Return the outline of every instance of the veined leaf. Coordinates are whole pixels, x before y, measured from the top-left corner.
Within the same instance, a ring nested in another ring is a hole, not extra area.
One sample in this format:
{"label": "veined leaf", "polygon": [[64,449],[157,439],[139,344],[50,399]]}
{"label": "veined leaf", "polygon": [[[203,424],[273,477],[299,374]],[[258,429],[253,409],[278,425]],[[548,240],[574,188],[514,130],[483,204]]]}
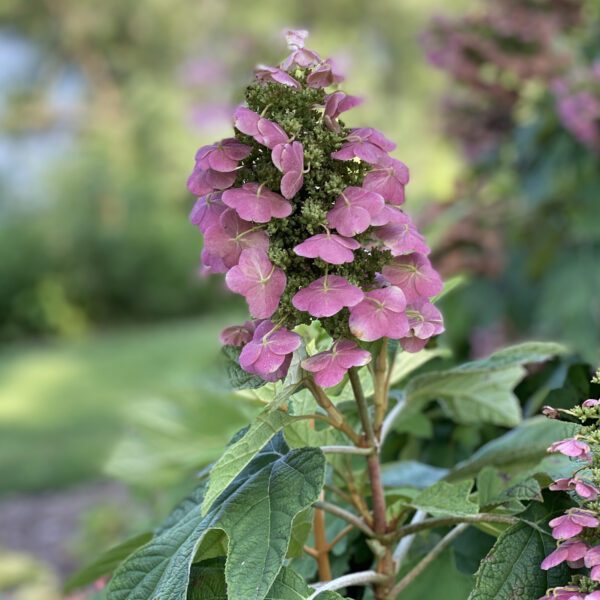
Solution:
{"label": "veined leaf", "polygon": [[564,564],[548,571],[541,570],[539,565],[548,554],[555,549],[555,542],[550,535],[541,531],[537,527],[547,531],[547,521],[552,516],[542,505],[534,503],[525,514],[528,521],[537,523],[536,528],[525,522],[520,522],[501,533],[488,556],[484,558],[476,575],[475,587],[467,600],[512,600],[516,598],[537,598],[543,595],[548,588],[564,584],[568,578],[568,567]]}
{"label": "veined leaf", "polygon": [[521,413],[519,403],[512,390],[524,375],[524,368],[517,366],[504,369],[475,371],[461,371],[456,369],[427,373],[412,380],[406,388],[406,408],[403,412],[408,413],[419,410],[432,400],[439,400],[451,418],[462,424],[490,423],[510,427],[518,425],[521,419]]}
{"label": "veined leaf", "polygon": [[481,447],[473,456],[457,465],[449,475],[447,479],[451,481],[470,477],[477,473],[487,465],[505,469],[524,469],[534,466],[547,456],[547,448],[553,442],[563,438],[572,436],[578,428],[578,425],[552,420],[540,416],[527,420],[515,429]]}
{"label": "veined leaf", "polygon": [[440,481],[429,487],[424,490],[409,503],[416,508],[424,511],[435,516],[465,516],[477,514],[479,510],[478,504],[470,500],[469,496],[472,486],[472,481],[465,481],[453,484],[444,481]]}
{"label": "veined leaf", "polygon": [[465,364],[449,370],[426,373],[412,380],[406,388],[406,407],[403,414],[421,410],[424,405],[433,400],[440,401],[450,417],[460,423],[468,424],[487,423],[510,427],[518,425],[521,420],[521,408],[512,390],[525,374],[523,364],[541,361],[565,352],[565,348],[557,344],[530,342],[502,350],[493,354],[489,358]]}
{"label": "veined leaf", "polygon": [[255,389],[264,386],[265,382],[258,376],[247,372],[242,369],[239,364],[239,357],[241,350],[233,346],[225,345],[222,349],[226,362],[227,375],[230,383],[233,389]]}
{"label": "veined leaf", "polygon": [[116,546],[112,547],[102,554],[93,562],[83,568],[70,577],[64,587],[65,592],[68,593],[76,589],[93,583],[102,577],[111,573],[132,553],[137,549],[151,540],[153,536],[153,532],[145,532],[129,539]]}
{"label": "veined leaf", "polygon": [[209,531],[223,530],[228,538],[228,559],[225,574],[230,597],[251,600],[265,600],[283,564],[290,541],[293,519],[318,499],[322,487],[324,474],[324,457],[320,450],[313,448],[290,450],[279,434],[242,471],[213,504],[207,514],[203,516],[200,510],[204,490],[200,487],[168,520],[169,524],[154,539],[131,555],[118,569],[109,585],[107,600],[180,600],[186,596],[191,566],[198,548]]}
{"label": "veined leaf", "polygon": [[[190,587],[188,591],[187,600],[228,600],[225,576],[225,564],[223,560],[212,560],[192,565]],[[284,567],[278,575],[264,600],[304,600],[310,596],[314,590],[308,586],[301,576],[288,567]],[[343,600],[342,596],[334,592],[325,592],[317,596],[317,600]]]}
{"label": "veined leaf", "polygon": [[279,411],[265,411],[260,414],[242,437],[228,447],[215,464],[211,470],[208,488],[205,493],[202,509],[203,514],[209,510],[212,504],[223,491],[250,462],[267,443],[271,439],[289,423],[293,420],[287,413]]}

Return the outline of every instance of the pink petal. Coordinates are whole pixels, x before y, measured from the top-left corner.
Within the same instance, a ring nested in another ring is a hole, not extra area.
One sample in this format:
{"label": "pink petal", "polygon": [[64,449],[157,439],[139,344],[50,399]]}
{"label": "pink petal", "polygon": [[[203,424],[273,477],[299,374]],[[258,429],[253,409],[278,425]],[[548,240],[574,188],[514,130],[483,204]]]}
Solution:
{"label": "pink petal", "polygon": [[350,284],[345,278],[335,275],[327,275],[314,281],[306,287],[299,290],[292,299],[292,303],[297,310],[305,311],[316,317],[328,317],[338,313],[342,308],[356,305],[363,299],[364,294],[360,288]]}
{"label": "pink petal", "polygon": [[312,236],[300,244],[294,247],[294,251],[297,255],[309,258],[319,258],[331,264],[341,264],[354,261],[354,257],[353,250],[360,248],[360,244],[353,239],[342,237],[334,234],[326,233]]}
{"label": "pink petal", "polygon": [[290,215],[292,211],[292,205],[280,195],[270,190],[263,185],[252,183],[246,183],[240,188],[234,188],[224,192],[222,198],[224,203],[228,206],[236,210],[240,217],[245,220],[260,223],[268,223],[273,217],[280,218],[284,218]]}
{"label": "pink petal", "polygon": [[417,253],[396,257],[393,262],[383,268],[383,276],[393,284],[401,288],[405,295],[408,303],[411,303],[426,298],[432,297],[440,293],[443,288],[443,283],[439,275],[433,268],[429,260],[425,255]]}

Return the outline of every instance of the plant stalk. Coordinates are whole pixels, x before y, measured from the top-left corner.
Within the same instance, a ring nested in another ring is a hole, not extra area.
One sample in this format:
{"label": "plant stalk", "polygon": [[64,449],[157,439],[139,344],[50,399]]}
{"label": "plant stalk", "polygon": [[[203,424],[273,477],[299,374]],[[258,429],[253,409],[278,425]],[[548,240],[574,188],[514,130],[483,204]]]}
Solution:
{"label": "plant stalk", "polygon": [[468,524],[464,523],[459,525],[452,530],[410,571],[392,588],[389,597],[392,600],[398,597],[400,593],[406,589],[448,546],[468,528]]}
{"label": "plant stalk", "polygon": [[377,439],[379,439],[382,426],[388,406],[388,339],[384,338],[378,355],[376,358],[374,368],[374,400],[375,408],[374,429]]}
{"label": "plant stalk", "polygon": [[[329,557],[329,546],[326,535],[325,512],[321,509],[315,507],[313,522],[316,556],[319,578],[322,581],[330,581],[332,577],[331,567]],[[323,493],[321,496],[323,500]]]}

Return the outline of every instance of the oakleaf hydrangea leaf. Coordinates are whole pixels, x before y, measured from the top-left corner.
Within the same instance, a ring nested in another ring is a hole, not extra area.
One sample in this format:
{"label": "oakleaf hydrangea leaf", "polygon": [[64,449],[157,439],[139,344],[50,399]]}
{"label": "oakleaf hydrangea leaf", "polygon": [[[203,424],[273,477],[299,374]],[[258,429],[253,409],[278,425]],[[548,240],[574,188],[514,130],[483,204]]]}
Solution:
{"label": "oakleaf hydrangea leaf", "polygon": [[527,522],[520,522],[501,533],[488,556],[484,558],[476,575],[475,587],[467,600],[507,600],[537,598],[543,595],[548,588],[564,584],[569,576],[566,564],[547,571],[540,570],[540,563],[555,547],[555,542],[549,534],[544,533],[539,527],[545,527],[549,512],[541,505],[533,503],[526,514],[528,522],[534,521],[539,524],[535,528]]}
{"label": "oakleaf hydrangea leaf", "polygon": [[265,411],[258,416],[243,436],[228,447],[211,469],[209,484],[206,490],[202,504],[202,513],[206,513],[217,498],[227,487],[255,457],[265,445],[270,440],[289,423],[293,421],[292,417],[283,411]]}
{"label": "oakleaf hydrangea leaf", "polygon": [[[192,566],[190,586],[186,600],[228,600],[227,591],[227,585],[225,579],[225,563],[221,558],[196,564]],[[284,567],[279,573],[267,595],[265,600],[305,600],[313,593],[313,589],[308,586],[301,576],[288,567]],[[317,596],[317,600],[343,600],[342,596],[334,592],[324,592]]]}
{"label": "oakleaf hydrangea leaf", "polygon": [[175,511],[168,520],[168,526],[163,528],[154,539],[131,555],[120,567],[109,584],[107,600],[180,600],[186,597],[191,566],[200,544],[210,531],[223,530],[228,538],[228,557],[225,575],[230,597],[248,600],[265,600],[282,566],[290,541],[293,520],[298,513],[312,505],[319,498],[324,476],[324,456],[318,448],[289,449],[279,434],[275,439],[271,440],[223,492],[205,515],[200,512],[204,489],[200,488]]}
{"label": "oakleaf hydrangea leaf", "polygon": [[479,505],[468,498],[472,487],[472,481],[464,481],[459,483],[453,484],[444,481],[440,481],[422,491],[411,503],[414,507],[436,516],[465,516],[477,514],[479,511]]}

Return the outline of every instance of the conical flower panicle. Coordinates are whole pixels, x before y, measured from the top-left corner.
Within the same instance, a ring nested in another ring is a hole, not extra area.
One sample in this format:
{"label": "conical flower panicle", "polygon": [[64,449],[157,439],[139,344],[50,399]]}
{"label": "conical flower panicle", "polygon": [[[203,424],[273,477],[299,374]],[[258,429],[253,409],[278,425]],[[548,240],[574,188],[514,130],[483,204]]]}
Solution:
{"label": "conical flower panicle", "polygon": [[246,298],[253,321],[224,331],[222,342],[241,347],[240,366],[269,382],[284,377],[295,349],[300,345],[300,336],[291,330],[317,319],[334,340],[331,349],[307,360],[304,365],[325,386],[337,384],[349,367],[367,364],[371,355],[358,347],[357,341],[368,342],[385,337],[397,339],[407,351],[417,351],[443,330],[442,316],[429,300],[441,291],[442,281],[428,259],[429,248],[402,206],[410,173],[402,162],[389,156],[396,145],[373,127],[349,129],[339,117],[362,101],[336,88],[343,78],[334,62],[304,47],[307,31],[287,31],[290,54],[278,67],[258,66],[255,81],[246,88],[245,105],[238,107],[233,115],[234,136],[200,149],[187,187],[199,197],[189,219],[204,233],[203,270],[207,273],[225,273],[228,288]]}

